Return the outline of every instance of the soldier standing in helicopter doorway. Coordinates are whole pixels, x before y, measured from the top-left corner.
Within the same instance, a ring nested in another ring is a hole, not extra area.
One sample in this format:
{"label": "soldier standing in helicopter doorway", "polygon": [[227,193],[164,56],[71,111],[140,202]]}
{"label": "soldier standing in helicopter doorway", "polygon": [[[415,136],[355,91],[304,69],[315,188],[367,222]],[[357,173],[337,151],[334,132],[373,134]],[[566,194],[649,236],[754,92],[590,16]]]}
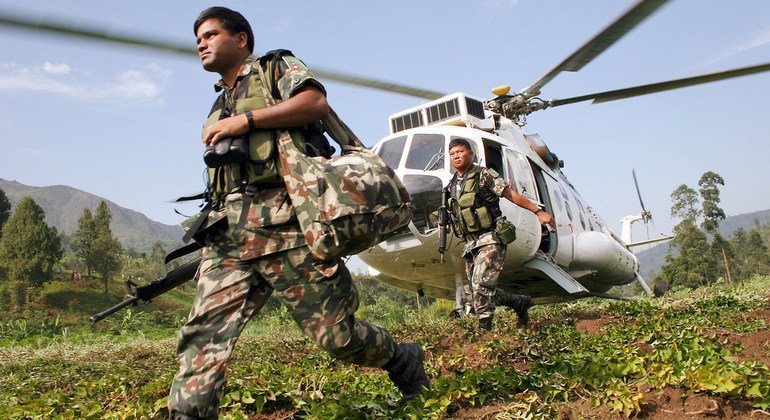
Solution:
{"label": "soldier standing in helicopter doorway", "polygon": [[[528,321],[528,309],[531,305],[531,299],[527,296],[514,295],[495,288],[503,265],[507,243],[515,238],[515,234],[509,239],[502,238],[498,227],[509,223],[505,221],[499,206],[500,197],[504,197],[513,203],[536,214],[541,224],[553,225],[552,216],[525,197],[515,191],[492,169],[480,167],[474,163],[474,156],[470,143],[463,138],[456,138],[449,143],[449,156],[456,173],[448,185],[450,219],[455,232],[462,236],[466,242],[463,252],[466,268],[466,282],[470,282],[471,297],[468,298],[468,284],[458,285],[457,295],[473,301],[473,308],[479,319],[479,327],[484,330],[491,330],[496,303],[514,308],[518,314],[520,324],[525,325]],[[462,299],[458,299],[458,306],[452,314],[454,318],[464,314]]]}
{"label": "soldier standing in helicopter doorway", "polygon": [[[388,331],[355,318],[359,298],[350,274],[340,258],[324,261],[311,256],[281,176],[273,134],[277,128],[289,128],[293,139],[307,146],[310,141],[307,127],[329,113],[324,88],[301,61],[286,50],[266,54],[261,59],[253,56],[254,37],[250,25],[241,14],[223,7],[213,7],[203,11],[194,24],[198,52],[204,69],[222,76],[215,89],[221,93],[215,102],[203,129],[204,160],[209,168],[205,210],[193,220],[187,234],[203,245],[202,259],[196,275],[197,291],[187,322],[180,330],[177,352],[179,369],[174,377],[168,400],[171,419],[216,419],[225,377],[225,369],[238,337],[248,321],[255,316],[274,290],[302,330],[313,342],[336,358],[353,364],[383,368],[407,401],[416,397],[429,384],[423,368],[424,352],[417,344],[396,344]],[[245,137],[246,159],[239,153],[232,154],[238,136]],[[267,94],[280,101],[274,106],[267,107]],[[274,89],[263,88],[259,73],[265,74],[265,83]],[[216,147],[220,142],[229,146],[223,150]]]}

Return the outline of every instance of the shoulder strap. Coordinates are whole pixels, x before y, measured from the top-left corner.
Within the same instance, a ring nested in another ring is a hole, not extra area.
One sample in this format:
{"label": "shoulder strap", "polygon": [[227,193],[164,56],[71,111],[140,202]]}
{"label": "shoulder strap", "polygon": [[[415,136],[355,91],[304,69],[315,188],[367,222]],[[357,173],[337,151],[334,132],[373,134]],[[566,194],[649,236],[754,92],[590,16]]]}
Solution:
{"label": "shoulder strap", "polygon": [[[334,141],[344,150],[349,150],[359,148],[366,148],[363,144],[347,125],[339,118],[334,110],[329,105],[329,112],[321,121],[325,130]],[[277,98],[280,99],[280,95],[276,96],[275,92],[270,92],[265,79],[264,65],[256,66],[259,73],[268,106],[274,106]],[[292,54],[287,50],[273,50],[260,57],[260,64],[272,59],[275,66],[277,60],[283,53]],[[273,82],[273,90],[276,90],[276,84]]]}
{"label": "shoulder strap", "polygon": [[272,96],[276,99],[282,99],[281,95],[276,82],[277,78],[278,62],[282,55],[293,55],[292,51],[285,49],[276,49],[267,52],[259,58],[259,62],[263,69],[266,70],[266,64],[270,63],[269,69],[271,70],[271,77],[270,84],[272,88],[270,90]]}

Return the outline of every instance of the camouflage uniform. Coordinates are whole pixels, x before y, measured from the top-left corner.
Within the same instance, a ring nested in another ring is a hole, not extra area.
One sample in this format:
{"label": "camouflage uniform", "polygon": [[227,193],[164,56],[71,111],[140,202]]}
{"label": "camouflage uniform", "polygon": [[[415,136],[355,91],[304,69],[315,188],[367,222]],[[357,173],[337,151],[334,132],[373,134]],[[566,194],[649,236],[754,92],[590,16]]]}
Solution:
{"label": "camouflage uniform", "polygon": [[[490,322],[495,310],[495,290],[505,257],[506,245],[502,244],[494,231],[494,226],[486,230],[464,234],[466,244],[462,253],[465,260],[466,277],[464,285],[458,285],[456,302],[462,307],[462,303],[472,301],[474,310],[481,323]],[[480,171],[480,179],[479,194],[499,197],[494,205],[496,209],[495,216],[499,216],[499,198],[508,184],[492,169],[482,168],[474,164],[461,176],[456,176],[450,183],[449,187],[451,196],[456,199],[463,187],[465,181]],[[456,230],[460,231],[457,225],[457,218],[454,214],[452,219]],[[466,283],[470,281],[470,288]]]}
{"label": "camouflage uniform", "polygon": [[[394,357],[396,345],[387,331],[354,318],[360,301],[349,272],[340,259],[325,261],[314,258],[310,253],[298,224],[295,212],[285,187],[271,185],[257,186],[242,192],[229,192],[209,216],[202,235],[195,238],[206,242],[197,276],[197,292],[187,323],[181,328],[177,351],[180,368],[174,378],[168,401],[170,411],[201,418],[216,418],[226,366],[238,337],[245,325],[260,309],[274,290],[305,334],[336,358],[359,365],[381,368]],[[282,97],[289,97],[298,87],[310,82],[320,86],[308,70],[300,66],[285,70],[278,83]],[[242,76],[248,75],[251,57],[244,65]]]}

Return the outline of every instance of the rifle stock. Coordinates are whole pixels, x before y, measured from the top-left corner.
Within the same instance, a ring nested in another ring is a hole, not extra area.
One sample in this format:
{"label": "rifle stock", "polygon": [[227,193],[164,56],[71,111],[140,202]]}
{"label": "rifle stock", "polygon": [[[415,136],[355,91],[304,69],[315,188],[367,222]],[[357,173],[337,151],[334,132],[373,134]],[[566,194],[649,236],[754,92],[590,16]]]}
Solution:
{"label": "rifle stock", "polygon": [[171,271],[165,276],[159,278],[143,286],[136,287],[131,283],[126,282],[129,289],[129,297],[123,301],[109,308],[90,317],[91,322],[95,323],[118,311],[123,308],[133,305],[137,305],[139,301],[149,302],[158,296],[194,278],[202,258],[197,258],[187,263],[186,263]]}

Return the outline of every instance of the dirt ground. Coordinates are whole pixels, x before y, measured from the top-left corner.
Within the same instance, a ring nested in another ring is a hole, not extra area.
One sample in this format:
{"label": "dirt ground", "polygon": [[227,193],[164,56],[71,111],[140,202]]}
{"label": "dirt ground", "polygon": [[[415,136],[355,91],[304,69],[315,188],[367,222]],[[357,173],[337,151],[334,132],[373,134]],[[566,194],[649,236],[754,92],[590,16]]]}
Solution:
{"label": "dirt ground", "polygon": [[[636,414],[634,418],[657,420],[700,419],[770,419],[770,411],[756,410],[749,401],[732,400],[721,397],[696,393],[690,390],[671,388],[659,389],[648,389],[643,392],[644,398],[641,412]],[[744,333],[735,333],[722,328],[706,332],[740,345],[741,350],[736,354],[738,361],[751,360],[758,361],[770,366],[770,330]],[[592,419],[620,419],[625,418],[602,407],[594,408],[588,400],[581,400],[564,406],[560,411],[559,418],[563,420]],[[511,414],[514,408],[511,404],[502,403],[475,408],[465,408],[452,415],[452,419],[505,419],[518,418]],[[577,320],[576,327],[579,332],[591,335],[599,332],[611,321],[592,314],[585,314]],[[758,310],[742,315],[748,319],[764,319],[766,325],[770,326],[770,310]]]}

